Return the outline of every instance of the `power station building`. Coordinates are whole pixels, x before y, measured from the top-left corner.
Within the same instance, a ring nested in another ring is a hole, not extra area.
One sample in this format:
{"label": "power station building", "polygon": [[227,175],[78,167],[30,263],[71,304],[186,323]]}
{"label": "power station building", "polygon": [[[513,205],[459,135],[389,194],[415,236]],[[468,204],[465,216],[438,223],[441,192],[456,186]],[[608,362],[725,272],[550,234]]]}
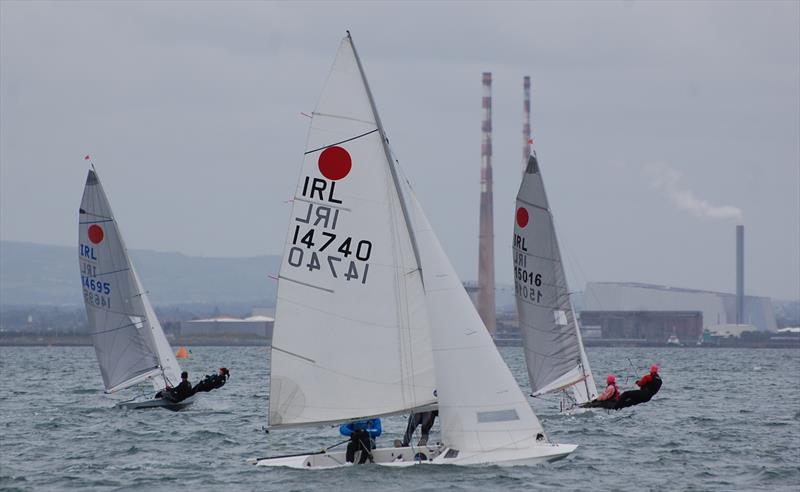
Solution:
{"label": "power station building", "polygon": [[260,315],[256,315],[244,319],[224,316],[207,319],[190,320],[181,322],[180,332],[181,336],[226,337],[254,337],[271,339],[274,322],[272,317]]}
{"label": "power station building", "polygon": [[741,313],[737,318],[737,295],[724,293],[637,283],[620,283],[596,282],[587,284],[582,300],[581,322],[584,328],[597,330],[599,326],[604,338],[635,338],[666,341],[671,335],[676,335],[681,341],[694,342],[701,336],[704,329],[714,332],[719,328],[734,324],[751,326],[760,331],[775,331],[777,327],[771,299],[766,297],[742,296]]}

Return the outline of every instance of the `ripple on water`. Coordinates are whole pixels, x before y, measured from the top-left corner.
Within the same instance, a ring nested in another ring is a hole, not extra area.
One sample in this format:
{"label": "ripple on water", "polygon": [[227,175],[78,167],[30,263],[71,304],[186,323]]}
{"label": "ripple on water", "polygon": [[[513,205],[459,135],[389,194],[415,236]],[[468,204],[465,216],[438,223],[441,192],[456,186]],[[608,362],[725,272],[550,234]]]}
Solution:
{"label": "ripple on water", "polygon": [[[800,351],[616,349],[589,349],[589,357],[597,374],[630,372],[628,358],[643,367],[652,360],[662,363],[663,390],[649,403],[617,412],[594,411],[572,416],[558,414],[558,398],[542,397],[531,401],[551,439],[580,445],[571,458],[545,466],[508,468],[490,467],[471,468],[422,466],[399,470],[367,466],[315,472],[259,468],[244,463],[250,457],[321,449],[341,439],[336,428],[327,426],[292,429],[265,434],[268,391],[268,355],[254,347],[195,347],[183,366],[197,377],[220,365],[231,368],[235,377],[223,388],[206,396],[186,413],[121,411],[113,408],[115,398],[104,395],[92,348],[1,349],[0,360],[19,368],[18,387],[1,393],[9,397],[0,400],[0,488],[29,490],[88,489],[141,490],[157,489],[210,490],[395,490],[557,490],[587,483],[592,489],[682,490],[792,490],[800,481],[797,457],[800,452],[800,390],[795,379],[800,370]],[[502,352],[519,381],[528,388],[521,349],[503,348]],[[381,443],[388,444],[403,432],[405,416],[384,418]],[[763,405],[765,380],[773,384],[782,406]],[[35,377],[58,366],[64,375],[58,382]],[[48,462],[48,474],[41,473],[41,463]],[[740,371],[758,365],[761,371]]]}

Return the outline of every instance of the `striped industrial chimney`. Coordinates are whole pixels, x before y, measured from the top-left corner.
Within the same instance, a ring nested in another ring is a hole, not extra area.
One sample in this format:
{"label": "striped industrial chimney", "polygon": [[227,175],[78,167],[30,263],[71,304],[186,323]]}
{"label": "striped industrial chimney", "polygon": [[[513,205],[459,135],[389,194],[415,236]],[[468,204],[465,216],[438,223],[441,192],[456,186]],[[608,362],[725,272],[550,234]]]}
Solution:
{"label": "striped industrial chimney", "polygon": [[483,110],[481,155],[481,184],[479,238],[478,292],[477,303],[478,311],[490,334],[494,336],[496,328],[494,258],[492,168],[491,164],[492,148],[491,133],[492,129],[491,92],[491,72],[484,72],[482,76],[483,90],[482,106]]}
{"label": "striped industrial chimney", "polygon": [[530,101],[530,76],[525,76],[523,80],[524,99],[523,106],[523,159],[522,164],[523,174],[527,167],[530,154],[532,141],[531,140],[530,110],[531,106]]}

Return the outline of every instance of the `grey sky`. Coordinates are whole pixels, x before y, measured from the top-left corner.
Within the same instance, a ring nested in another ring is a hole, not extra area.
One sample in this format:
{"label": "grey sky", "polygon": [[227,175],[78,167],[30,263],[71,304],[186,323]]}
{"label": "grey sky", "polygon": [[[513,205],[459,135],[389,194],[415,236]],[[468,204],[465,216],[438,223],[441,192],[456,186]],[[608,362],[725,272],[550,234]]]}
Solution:
{"label": "grey sky", "polygon": [[0,3],[0,238],[55,244],[75,244],[77,213],[86,172],[83,156],[91,153],[130,247],[208,256],[244,256],[280,253],[287,226],[289,197],[298,177],[309,121],[299,113],[313,109],[345,28],[352,30],[392,145],[455,266],[465,280],[476,276],[480,161],[481,71],[493,71],[495,219],[498,282],[511,283],[510,245],[514,202],[521,169],[522,76],[533,76],[533,132],[573,289],[582,289],[585,281],[636,281],[727,291],[734,289],[734,226],[739,209],[746,227],[746,293],[800,299],[800,2],[337,3],[91,2],[4,2]]}

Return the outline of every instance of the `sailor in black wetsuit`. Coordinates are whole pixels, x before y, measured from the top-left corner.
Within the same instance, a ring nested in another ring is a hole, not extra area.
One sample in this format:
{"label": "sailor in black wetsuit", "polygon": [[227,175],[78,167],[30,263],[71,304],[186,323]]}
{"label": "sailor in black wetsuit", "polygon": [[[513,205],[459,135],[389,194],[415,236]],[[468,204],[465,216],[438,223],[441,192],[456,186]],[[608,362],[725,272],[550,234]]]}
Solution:
{"label": "sailor in black wetsuit", "polygon": [[188,380],[188,372],[184,371],[181,374],[181,383],[176,387],[167,392],[162,393],[162,397],[173,402],[179,402],[193,395],[192,385]]}
{"label": "sailor in black wetsuit", "polygon": [[638,390],[630,390],[621,394],[616,409],[620,409],[649,401],[660,389],[662,381],[658,373],[659,367],[654,364],[650,367],[650,372],[635,383],[641,388]]}
{"label": "sailor in black wetsuit", "polygon": [[227,368],[223,367],[219,369],[218,374],[206,375],[204,379],[196,384],[193,390],[194,393],[201,392],[207,392],[222,387],[230,376],[230,372]]}

